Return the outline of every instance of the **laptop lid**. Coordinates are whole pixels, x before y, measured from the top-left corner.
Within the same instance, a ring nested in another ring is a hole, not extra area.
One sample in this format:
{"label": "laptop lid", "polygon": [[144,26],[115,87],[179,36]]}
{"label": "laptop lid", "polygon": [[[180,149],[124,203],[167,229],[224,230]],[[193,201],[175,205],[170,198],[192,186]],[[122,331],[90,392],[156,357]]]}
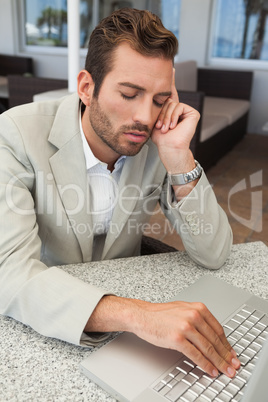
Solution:
{"label": "laptop lid", "polygon": [[267,339],[262,349],[262,351],[257,364],[253,373],[250,379],[244,395],[241,402],[267,402],[268,396],[268,375],[267,371],[268,361],[268,339]]}

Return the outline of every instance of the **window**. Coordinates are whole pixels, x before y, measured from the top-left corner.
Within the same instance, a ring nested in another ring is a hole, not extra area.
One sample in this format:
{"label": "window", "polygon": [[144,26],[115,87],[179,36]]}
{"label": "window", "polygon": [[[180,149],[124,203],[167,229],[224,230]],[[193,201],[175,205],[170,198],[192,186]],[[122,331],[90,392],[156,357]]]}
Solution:
{"label": "window", "polygon": [[180,14],[181,0],[162,0],[161,5],[161,14],[160,16],[162,20],[164,26],[168,29],[179,39],[179,26]]}
{"label": "window", "polygon": [[26,45],[49,46],[56,46],[67,47],[67,0],[25,0],[24,4],[25,10],[25,23]]}
{"label": "window", "polygon": [[216,4],[213,34],[211,49],[211,58],[227,59],[268,61],[268,0],[218,0]]}
{"label": "window", "polygon": [[[25,42],[26,46],[44,47],[67,47],[67,0],[23,0],[25,21],[24,20],[25,34]],[[81,48],[87,47],[88,38],[96,25],[101,19],[108,15],[114,10],[124,7],[134,7],[140,9],[146,9],[150,10],[161,17],[164,25],[174,33],[178,38],[178,31],[180,4],[180,0],[142,0],[132,1],[96,0],[80,0],[80,44]]]}

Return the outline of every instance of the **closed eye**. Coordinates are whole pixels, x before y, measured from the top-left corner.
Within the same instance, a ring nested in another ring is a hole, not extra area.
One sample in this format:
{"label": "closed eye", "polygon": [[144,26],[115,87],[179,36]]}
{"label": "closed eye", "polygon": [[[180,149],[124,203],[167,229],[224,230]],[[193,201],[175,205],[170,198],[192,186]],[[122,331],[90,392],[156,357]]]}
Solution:
{"label": "closed eye", "polygon": [[166,102],[167,100],[168,98],[169,100],[170,94],[168,93],[164,95],[160,94],[158,94],[158,95],[154,97],[153,101],[155,105],[159,108],[162,108]]}
{"label": "closed eye", "polygon": [[136,95],[130,96],[124,95],[126,94],[121,93],[121,95],[123,98],[123,99],[127,100],[131,100],[136,98]]}
{"label": "closed eye", "polygon": [[153,102],[155,105],[156,106],[159,108],[162,108],[165,102],[161,103],[160,103],[155,100],[153,100]]}
{"label": "closed eye", "polygon": [[[121,93],[122,98],[129,101],[132,100],[134,100],[137,96],[137,94],[130,96],[123,93]],[[158,100],[153,99],[153,102],[156,107],[161,108],[162,108],[167,98],[166,99],[160,102],[156,101]]]}

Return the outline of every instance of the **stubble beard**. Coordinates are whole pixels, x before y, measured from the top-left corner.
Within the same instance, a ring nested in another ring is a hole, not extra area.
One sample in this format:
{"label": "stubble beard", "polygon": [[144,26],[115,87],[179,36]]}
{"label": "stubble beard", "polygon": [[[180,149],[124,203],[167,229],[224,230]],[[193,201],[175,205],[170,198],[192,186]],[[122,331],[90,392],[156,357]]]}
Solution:
{"label": "stubble beard", "polygon": [[[101,108],[99,104],[97,99],[93,97],[92,100],[89,111],[89,119],[91,126],[95,132],[98,137],[115,152],[119,155],[132,156],[136,155],[141,149],[144,145],[149,139],[151,135],[151,131],[148,127],[140,123],[137,123],[131,126],[125,125],[121,126],[119,130],[115,131],[110,120],[106,114]],[[124,136],[124,132],[130,132],[133,131],[138,131],[145,132],[149,135],[145,142],[139,143],[128,141],[126,146],[120,143],[120,138]]]}

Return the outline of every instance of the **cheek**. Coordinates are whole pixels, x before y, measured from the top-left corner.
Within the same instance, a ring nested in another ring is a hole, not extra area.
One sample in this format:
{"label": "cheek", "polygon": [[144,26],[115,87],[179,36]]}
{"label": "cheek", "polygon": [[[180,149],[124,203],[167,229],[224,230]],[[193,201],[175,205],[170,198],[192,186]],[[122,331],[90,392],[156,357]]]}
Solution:
{"label": "cheek", "polygon": [[125,124],[131,123],[132,117],[132,112],[131,105],[130,105],[126,102],[119,101],[114,99],[113,101],[106,104],[106,113],[108,113],[111,121],[115,127],[119,128],[121,126]]}

